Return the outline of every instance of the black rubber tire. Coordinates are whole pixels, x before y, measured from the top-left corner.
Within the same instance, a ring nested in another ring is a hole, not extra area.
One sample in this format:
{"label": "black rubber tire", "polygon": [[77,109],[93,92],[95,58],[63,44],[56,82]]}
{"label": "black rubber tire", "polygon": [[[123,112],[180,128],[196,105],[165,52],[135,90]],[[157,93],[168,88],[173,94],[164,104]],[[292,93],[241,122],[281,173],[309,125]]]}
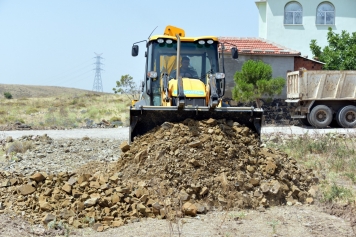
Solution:
{"label": "black rubber tire", "polygon": [[349,105],[342,108],[337,115],[337,119],[339,124],[344,128],[352,128],[356,127],[356,107],[351,105]]}
{"label": "black rubber tire", "polygon": [[300,118],[298,119],[300,123],[301,124],[307,126],[312,126],[308,121],[308,119],[306,118]]}
{"label": "black rubber tire", "polygon": [[342,128],[342,125],[340,123],[339,117],[341,110],[345,107],[341,107],[337,112],[335,116],[335,119],[340,128]]}
{"label": "black rubber tire", "polygon": [[307,116],[307,122],[311,125],[309,126],[315,127],[312,122],[310,118],[310,113],[309,113],[305,116]]}
{"label": "black rubber tire", "polygon": [[313,126],[317,128],[326,128],[332,122],[333,116],[332,110],[327,106],[323,105],[316,105],[312,110],[310,114],[310,121]]}

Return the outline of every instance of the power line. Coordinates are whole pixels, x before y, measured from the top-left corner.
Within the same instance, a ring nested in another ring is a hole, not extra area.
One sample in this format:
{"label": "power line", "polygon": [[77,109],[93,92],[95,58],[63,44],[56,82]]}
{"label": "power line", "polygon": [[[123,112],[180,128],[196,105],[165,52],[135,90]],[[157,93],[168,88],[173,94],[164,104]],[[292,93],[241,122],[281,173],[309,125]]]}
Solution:
{"label": "power line", "polygon": [[[76,74],[83,72],[86,68],[92,67],[92,64],[88,64],[90,65],[87,65],[83,67],[79,68],[79,69],[72,72],[68,72],[62,76],[52,77],[51,79],[47,80],[47,83],[54,83],[58,84],[59,82],[59,85],[62,81],[66,81],[66,79],[72,77]],[[92,72],[92,69],[91,70]]]}
{"label": "power line", "polygon": [[83,79],[77,79],[93,71],[91,68],[90,70],[78,75],[73,76],[66,80],[61,82],[62,83],[58,83],[58,85],[62,85],[67,83],[68,81],[71,85],[75,84],[73,82],[81,81]]}

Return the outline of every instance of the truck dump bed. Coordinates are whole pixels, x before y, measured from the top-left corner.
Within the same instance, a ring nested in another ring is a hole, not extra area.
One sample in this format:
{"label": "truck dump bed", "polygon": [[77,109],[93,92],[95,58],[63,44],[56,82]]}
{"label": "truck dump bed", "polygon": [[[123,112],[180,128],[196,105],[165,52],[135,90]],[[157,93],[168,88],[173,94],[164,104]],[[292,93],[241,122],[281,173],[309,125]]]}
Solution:
{"label": "truck dump bed", "polygon": [[296,71],[287,74],[287,102],[296,102],[300,100],[355,100],[356,96],[356,71],[337,71],[315,70]]}

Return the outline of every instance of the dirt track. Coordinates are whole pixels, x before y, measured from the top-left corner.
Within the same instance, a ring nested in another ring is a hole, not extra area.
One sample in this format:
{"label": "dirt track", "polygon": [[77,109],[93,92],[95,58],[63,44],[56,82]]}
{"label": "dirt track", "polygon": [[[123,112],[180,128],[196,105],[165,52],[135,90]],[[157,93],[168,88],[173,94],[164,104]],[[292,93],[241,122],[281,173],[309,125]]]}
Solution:
{"label": "dirt track", "polygon": [[60,139],[81,138],[87,136],[91,138],[102,138],[122,140],[128,140],[129,134],[129,127],[123,127],[121,128],[104,128],[106,129],[101,128],[81,129],[57,130],[18,130],[6,131],[0,132],[4,134],[4,136],[11,136],[15,139],[22,137],[24,135],[41,135],[46,134],[50,137],[54,139]]}
{"label": "dirt track", "polygon": [[[20,130],[6,131],[0,132],[7,136],[11,136],[16,139],[24,135],[41,135],[46,134],[52,138],[56,139],[65,138],[63,139],[74,138],[81,138],[87,136],[93,138],[103,138],[123,140],[128,140],[129,134],[129,127],[122,127],[120,128],[109,128],[101,129],[103,128],[83,129],[57,130]],[[314,134],[339,133],[342,134],[354,134],[356,130],[354,129],[314,129],[311,127],[287,126],[267,126],[262,128],[262,136],[269,134],[278,133],[291,135],[298,135],[307,133],[311,135]]]}
{"label": "dirt track", "polygon": [[[227,212],[212,212],[205,215],[200,215],[194,218],[186,218],[180,219],[180,230],[175,223],[165,220],[151,219],[143,220],[101,232],[97,232],[90,228],[80,229],[70,229],[70,236],[101,237],[169,237],[173,236],[188,237],[266,237],[270,236],[299,237],[352,237],[356,235],[351,227],[350,222],[338,217],[326,214],[321,207],[314,206],[274,207],[261,212],[252,210],[242,210]],[[0,226],[1,236],[8,237],[21,236],[25,237],[42,236],[64,236],[64,230],[47,230],[41,226],[32,226],[18,217],[10,218],[4,215],[0,215]]]}

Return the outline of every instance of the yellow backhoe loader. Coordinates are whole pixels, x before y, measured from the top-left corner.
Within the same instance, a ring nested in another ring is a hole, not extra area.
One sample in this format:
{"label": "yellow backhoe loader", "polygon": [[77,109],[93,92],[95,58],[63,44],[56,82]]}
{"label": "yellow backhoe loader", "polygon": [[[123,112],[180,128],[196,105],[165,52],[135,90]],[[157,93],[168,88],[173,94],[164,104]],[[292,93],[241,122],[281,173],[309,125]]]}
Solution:
{"label": "yellow backhoe loader", "polygon": [[[263,118],[263,110],[252,107],[230,107],[222,101],[225,91],[224,50],[221,49],[221,58],[222,72],[219,68],[219,48],[224,49],[223,44],[219,42],[217,37],[213,36],[191,37],[185,37],[185,30],[172,26],[167,26],[163,35],[159,35],[151,36],[147,42],[146,40],[134,43],[132,47],[132,56],[137,56],[139,53],[139,43],[146,42],[146,52],[145,77],[142,83],[142,92],[138,101],[133,101],[130,111],[130,143],[135,136],[144,134],[155,127],[165,122],[179,122],[189,118],[200,120],[212,118],[232,120],[249,127],[259,134]],[[238,58],[238,51],[236,47],[232,47],[231,52],[233,60]],[[188,61],[189,65],[182,65],[184,60]],[[183,73],[188,70],[191,73]]]}

